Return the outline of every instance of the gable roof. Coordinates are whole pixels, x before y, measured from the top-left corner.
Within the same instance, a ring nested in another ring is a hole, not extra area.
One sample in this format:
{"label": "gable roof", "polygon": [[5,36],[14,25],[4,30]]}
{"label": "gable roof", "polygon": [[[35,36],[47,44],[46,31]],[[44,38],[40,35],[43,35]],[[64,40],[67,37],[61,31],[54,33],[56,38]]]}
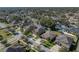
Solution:
{"label": "gable roof", "polygon": [[40,36],[43,37],[41,38],[48,39],[48,38],[52,39],[56,37],[56,34],[52,31],[48,31]]}
{"label": "gable roof", "polygon": [[68,37],[65,35],[61,35],[57,37],[56,38],[55,42],[59,45],[69,48],[70,48],[71,45],[73,41],[72,38]]}

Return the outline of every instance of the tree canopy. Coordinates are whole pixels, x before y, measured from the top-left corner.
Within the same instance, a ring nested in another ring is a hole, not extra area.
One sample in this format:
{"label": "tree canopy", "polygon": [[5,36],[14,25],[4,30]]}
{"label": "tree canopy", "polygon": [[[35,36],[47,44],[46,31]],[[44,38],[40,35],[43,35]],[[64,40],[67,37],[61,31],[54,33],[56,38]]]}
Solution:
{"label": "tree canopy", "polygon": [[55,24],[54,20],[52,18],[44,17],[40,19],[40,24],[46,27],[50,27]]}

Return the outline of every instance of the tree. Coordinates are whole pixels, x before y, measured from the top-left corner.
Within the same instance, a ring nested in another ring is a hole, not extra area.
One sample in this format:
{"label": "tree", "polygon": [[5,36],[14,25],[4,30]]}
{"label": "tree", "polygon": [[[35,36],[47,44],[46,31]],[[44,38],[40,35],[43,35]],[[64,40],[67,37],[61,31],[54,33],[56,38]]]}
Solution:
{"label": "tree", "polygon": [[53,19],[52,19],[48,17],[44,17],[40,19],[40,24],[46,27],[50,27],[49,28],[56,23],[55,22]]}
{"label": "tree", "polygon": [[13,17],[12,15],[11,21],[15,21],[18,22],[22,21],[22,18],[19,16],[14,15]]}
{"label": "tree", "polygon": [[7,40],[5,40],[1,41],[2,44],[6,44],[7,42]]}
{"label": "tree", "polygon": [[5,44],[6,47],[8,47],[12,44],[6,43],[8,44]]}
{"label": "tree", "polygon": [[69,23],[68,19],[64,18],[61,18],[61,20],[59,22],[64,25],[67,26],[69,26],[70,23]]}
{"label": "tree", "polygon": [[3,36],[1,34],[0,36],[0,40],[3,40]]}

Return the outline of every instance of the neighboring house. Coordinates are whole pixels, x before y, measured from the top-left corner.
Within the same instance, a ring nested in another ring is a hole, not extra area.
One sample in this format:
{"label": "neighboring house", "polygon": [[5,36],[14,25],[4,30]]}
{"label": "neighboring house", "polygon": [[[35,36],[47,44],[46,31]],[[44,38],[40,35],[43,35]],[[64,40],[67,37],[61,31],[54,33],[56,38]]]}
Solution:
{"label": "neighboring house", "polygon": [[73,42],[72,38],[68,37],[67,36],[63,34],[64,35],[61,35],[57,37],[56,38],[55,43],[61,46],[69,49],[70,47],[73,43]]}
{"label": "neighboring house", "polygon": [[55,39],[57,35],[52,31],[48,31],[41,35],[42,38],[47,39],[52,39],[50,40],[54,39],[53,40]]}
{"label": "neighboring house", "polygon": [[71,28],[67,31],[77,33],[79,37],[79,28],[73,28],[75,27]]}
{"label": "neighboring house", "polygon": [[55,27],[56,29],[60,30],[64,30],[64,32],[67,28],[68,30],[68,27],[59,23],[58,21]]}
{"label": "neighboring house", "polygon": [[28,26],[33,23],[32,20],[28,19],[23,22],[23,26]]}
{"label": "neighboring house", "polygon": [[74,42],[75,43],[76,43],[78,39],[77,36],[66,32],[63,32],[66,36],[71,38]]}
{"label": "neighboring house", "polygon": [[30,26],[24,26],[23,29],[24,32],[28,32],[28,31],[32,32],[34,30],[35,26],[32,24],[28,25]]}
{"label": "neighboring house", "polygon": [[73,17],[70,17],[69,22],[72,24],[76,24],[78,21],[78,19],[74,19]]}
{"label": "neighboring house", "polygon": [[45,32],[45,28],[42,26],[37,24],[33,25],[35,26],[34,33],[41,35],[42,34]]}
{"label": "neighboring house", "polygon": [[52,19],[57,21],[61,18],[59,16],[51,16]]}
{"label": "neighboring house", "polygon": [[10,47],[5,51],[8,52],[23,52],[24,50],[22,47],[18,46],[14,47]]}

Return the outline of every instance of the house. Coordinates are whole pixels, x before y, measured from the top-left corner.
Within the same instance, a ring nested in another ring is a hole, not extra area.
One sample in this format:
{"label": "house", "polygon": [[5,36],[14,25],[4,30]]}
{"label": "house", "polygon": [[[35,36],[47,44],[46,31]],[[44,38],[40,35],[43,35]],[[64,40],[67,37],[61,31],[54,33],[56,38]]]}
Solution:
{"label": "house", "polygon": [[52,19],[56,21],[57,21],[61,18],[58,16],[51,16]]}
{"label": "house", "polygon": [[73,43],[73,41],[71,37],[67,37],[67,36],[63,34],[64,35],[61,35],[57,37],[56,38],[55,43],[58,44],[58,45],[69,49],[70,47]]}
{"label": "house", "polygon": [[76,43],[78,39],[77,36],[66,32],[62,32],[68,37],[69,37]]}
{"label": "house", "polygon": [[64,30],[64,32],[67,28],[68,30],[68,27],[58,22],[57,23],[55,27],[56,29],[60,30]]}
{"label": "house", "polygon": [[35,26],[34,33],[40,35],[44,33],[45,31],[45,27],[42,26],[38,24],[33,25]]}
{"label": "house", "polygon": [[11,47],[7,48],[6,52],[23,52],[24,50],[21,46],[17,46],[15,47]]}
{"label": "house", "polygon": [[56,38],[57,35],[52,31],[48,31],[41,35],[42,38],[47,39],[51,39],[51,40]]}
{"label": "house", "polygon": [[78,23],[78,19],[74,19],[73,17],[70,17],[69,22],[72,24],[77,24]]}

